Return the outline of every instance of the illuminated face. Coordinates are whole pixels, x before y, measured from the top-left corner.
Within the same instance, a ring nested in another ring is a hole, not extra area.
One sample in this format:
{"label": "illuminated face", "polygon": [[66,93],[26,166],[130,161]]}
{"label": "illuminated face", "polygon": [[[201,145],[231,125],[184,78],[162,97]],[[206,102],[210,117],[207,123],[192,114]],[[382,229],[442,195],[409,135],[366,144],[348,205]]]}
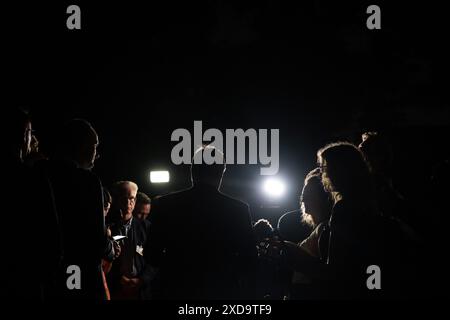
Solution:
{"label": "illuminated face", "polygon": [[122,195],[117,199],[118,207],[121,210],[123,218],[128,217],[132,214],[135,207],[136,197],[137,193],[137,189],[130,185],[127,185],[123,187],[122,191]]}
{"label": "illuminated face", "polygon": [[99,144],[99,139],[97,134],[93,128],[90,128],[89,131],[84,134],[83,140],[80,144],[75,151],[76,155],[76,161],[81,168],[88,170],[93,169],[95,160],[99,157],[97,152],[97,148]]}
{"label": "illuminated face", "polygon": [[98,154],[97,152],[97,148],[99,143],[97,137],[97,139],[96,143],[91,146],[89,156],[89,165],[91,168],[94,167],[94,163],[97,158]]}
{"label": "illuminated face", "polygon": [[97,158],[98,158],[97,149],[99,142],[98,137],[99,136],[95,135],[95,140],[93,140],[91,144],[87,145],[83,153],[84,153],[84,160],[81,166],[86,169],[91,169],[94,167],[94,163]]}
{"label": "illuminated face", "polygon": [[136,205],[134,213],[138,219],[143,220],[145,220],[148,216],[150,213],[151,208],[151,204],[141,204],[143,203]]}

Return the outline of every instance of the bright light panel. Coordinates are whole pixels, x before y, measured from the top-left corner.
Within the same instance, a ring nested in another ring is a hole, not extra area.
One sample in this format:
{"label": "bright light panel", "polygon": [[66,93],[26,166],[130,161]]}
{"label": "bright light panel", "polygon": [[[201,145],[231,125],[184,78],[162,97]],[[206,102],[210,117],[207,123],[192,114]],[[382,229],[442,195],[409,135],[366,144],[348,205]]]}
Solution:
{"label": "bright light panel", "polygon": [[269,178],[264,182],[263,189],[263,190],[268,196],[273,197],[281,197],[284,193],[286,189],[286,187],[285,183],[281,180],[277,178]]}
{"label": "bright light panel", "polygon": [[153,183],[168,183],[170,179],[170,176],[168,171],[151,171],[150,174],[150,182]]}

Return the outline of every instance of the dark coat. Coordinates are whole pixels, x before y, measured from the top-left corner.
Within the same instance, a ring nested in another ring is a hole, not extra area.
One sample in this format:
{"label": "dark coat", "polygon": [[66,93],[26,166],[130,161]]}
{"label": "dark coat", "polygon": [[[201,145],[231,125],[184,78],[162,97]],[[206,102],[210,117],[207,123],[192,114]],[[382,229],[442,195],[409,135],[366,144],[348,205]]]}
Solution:
{"label": "dark coat", "polygon": [[[154,276],[155,271],[145,260],[143,254],[138,252],[138,248],[142,248],[146,245],[150,226],[150,222],[146,220],[143,221],[133,217],[130,230],[128,232],[128,236],[126,240],[121,240],[122,248],[122,253],[113,263],[111,270],[107,276],[109,288],[113,299],[120,291],[120,281],[122,274],[120,266],[122,262],[123,257],[127,256],[126,248],[132,248],[132,252],[129,253],[133,255],[136,272],[135,277],[143,279],[143,285],[140,290],[138,299],[151,299],[151,282]],[[120,227],[120,223],[112,223],[110,226],[112,236],[123,235]],[[129,273],[124,275],[130,277]]]}
{"label": "dark coat", "polygon": [[57,230],[57,221],[52,192],[48,179],[41,171],[30,168],[17,161],[11,160],[6,163],[7,172],[9,175],[8,186],[2,191],[3,203],[12,205],[8,210],[12,214],[7,220],[20,222],[20,228],[14,223],[5,223],[3,229],[3,236],[6,240],[2,256],[2,262],[0,266],[0,272],[4,280],[0,292],[0,297],[6,299],[21,299],[39,300],[44,299],[45,288],[51,280],[59,263],[60,247],[59,234]]}
{"label": "dark coat", "polygon": [[256,260],[256,250],[248,204],[231,198],[210,187],[195,187],[184,191],[168,195],[154,201],[150,217],[151,225],[150,237],[144,252],[145,256],[151,264],[160,270],[159,278],[160,282],[159,291],[155,296],[166,299],[226,299],[247,297],[248,292],[249,274],[254,272]]}
{"label": "dark coat", "polygon": [[[105,293],[101,270],[101,262],[110,244],[106,236],[103,211],[103,195],[100,180],[91,172],[77,167],[74,162],[59,160],[46,163],[46,169],[53,192],[56,210],[59,221],[59,231],[61,235],[62,260],[56,280],[56,285],[51,295],[55,295],[55,298],[70,299],[105,299]],[[71,265],[76,265],[80,267],[81,273],[81,290],[68,290],[66,282],[68,278],[67,269]]]}

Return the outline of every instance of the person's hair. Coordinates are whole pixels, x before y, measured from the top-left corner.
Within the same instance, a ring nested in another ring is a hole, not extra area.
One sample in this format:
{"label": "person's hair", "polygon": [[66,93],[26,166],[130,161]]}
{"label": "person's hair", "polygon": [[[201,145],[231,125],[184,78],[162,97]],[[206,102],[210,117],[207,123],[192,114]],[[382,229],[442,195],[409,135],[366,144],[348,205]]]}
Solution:
{"label": "person's hair", "polygon": [[112,197],[113,201],[111,205],[111,209],[110,213],[108,217],[109,222],[115,222],[120,221],[121,217],[119,205],[120,205],[120,201],[117,200],[120,199],[124,196],[124,191],[129,187],[133,189],[137,192],[138,188],[137,184],[131,181],[118,181],[113,184],[110,190],[111,190]]}
{"label": "person's hair", "polygon": [[331,206],[330,195],[324,188],[322,183],[320,169],[316,168],[309,172],[305,178],[302,194],[300,199],[300,203],[303,203],[305,199],[309,199],[306,201],[312,201],[316,202],[318,209],[319,207],[320,212],[316,212],[313,214],[318,215],[313,217],[310,213],[306,212],[302,209],[302,221],[306,224],[315,227],[319,223],[324,220],[328,219],[331,212]]}
{"label": "person's hair", "polygon": [[141,204],[142,204],[146,205],[151,204],[151,198],[149,196],[142,192],[138,192],[136,198],[136,205]]}
{"label": "person's hair", "polygon": [[[216,148],[212,146],[202,146],[196,150],[192,159],[191,170],[191,178],[194,185],[210,185],[215,187],[219,187],[221,180],[226,168],[225,158],[223,152]],[[223,164],[205,164],[202,159],[201,164],[195,164],[195,159],[198,159],[198,157],[202,157],[204,151],[207,151],[211,153],[212,156],[221,158]]]}
{"label": "person's hair", "polygon": [[264,219],[259,219],[253,226],[254,233],[257,238],[259,239],[263,239],[270,238],[272,237],[274,233],[274,229],[268,220]]}
{"label": "person's hair", "polygon": [[374,191],[371,178],[371,172],[370,167],[361,150],[353,144],[349,142],[335,142],[327,145],[318,151],[317,155],[319,165],[322,171],[322,182],[327,190],[332,192],[340,198],[365,205],[374,210],[375,208]]}
{"label": "person's hair", "polygon": [[113,197],[113,198],[122,196],[123,195],[122,193],[127,187],[131,187],[133,189],[137,191],[138,189],[138,185],[135,183],[131,181],[117,181],[119,182],[115,182],[112,187],[111,190]]}
{"label": "person's hair", "polygon": [[391,144],[386,136],[377,132],[366,132],[362,134],[362,141],[359,145],[359,149],[363,152],[367,160],[370,164],[375,173],[384,174],[390,175],[392,170],[393,152]]}
{"label": "person's hair", "polygon": [[103,200],[104,206],[108,203],[112,204],[112,199],[111,195],[108,190],[104,187],[103,188]]}

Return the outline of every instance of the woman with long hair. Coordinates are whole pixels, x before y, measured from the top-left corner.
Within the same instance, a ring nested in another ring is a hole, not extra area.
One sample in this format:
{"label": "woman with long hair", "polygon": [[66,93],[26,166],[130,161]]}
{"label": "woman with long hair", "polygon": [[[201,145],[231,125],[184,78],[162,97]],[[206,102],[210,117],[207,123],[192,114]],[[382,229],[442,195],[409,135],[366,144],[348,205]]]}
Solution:
{"label": "woman with long hair", "polygon": [[367,271],[369,266],[382,264],[380,252],[382,245],[380,238],[378,212],[371,179],[370,168],[361,151],[353,144],[346,142],[336,142],[328,145],[318,151],[317,155],[323,186],[332,195],[333,206],[328,224],[329,232],[328,249],[327,256],[320,259],[313,257],[302,247],[292,243],[284,242],[273,243],[269,254],[279,251],[284,253],[287,261],[295,270],[303,273],[311,278],[328,282],[327,292],[323,291],[323,297],[330,298],[361,298],[371,294],[367,286],[368,275]]}

